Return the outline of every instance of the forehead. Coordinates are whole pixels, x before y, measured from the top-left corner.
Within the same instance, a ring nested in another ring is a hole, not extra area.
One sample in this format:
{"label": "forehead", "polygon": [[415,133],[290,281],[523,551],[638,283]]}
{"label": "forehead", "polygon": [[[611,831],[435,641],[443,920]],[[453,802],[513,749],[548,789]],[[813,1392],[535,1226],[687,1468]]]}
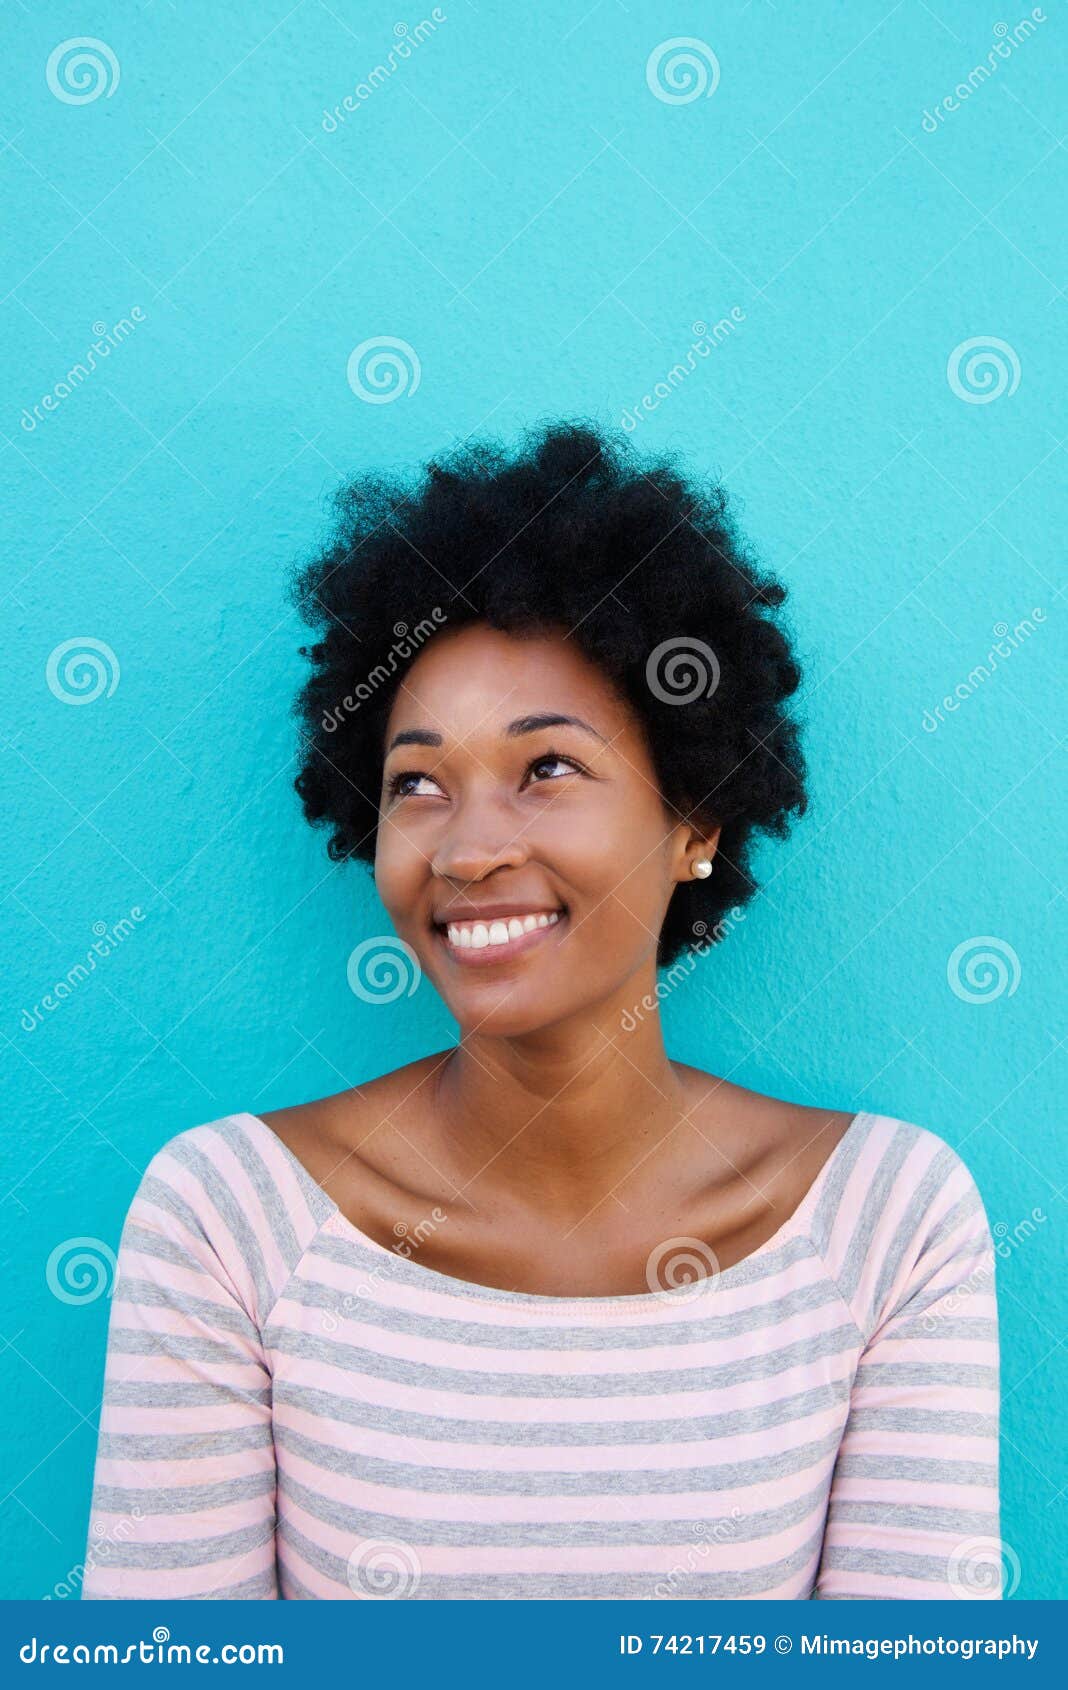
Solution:
{"label": "forehead", "polygon": [[448,737],[465,737],[479,731],[494,736],[517,716],[552,709],[582,715],[606,735],[627,729],[632,714],[610,680],[564,631],[518,637],[479,623],[435,635],[411,666],[394,699],[387,727],[387,738],[400,729],[416,725],[433,727]]}

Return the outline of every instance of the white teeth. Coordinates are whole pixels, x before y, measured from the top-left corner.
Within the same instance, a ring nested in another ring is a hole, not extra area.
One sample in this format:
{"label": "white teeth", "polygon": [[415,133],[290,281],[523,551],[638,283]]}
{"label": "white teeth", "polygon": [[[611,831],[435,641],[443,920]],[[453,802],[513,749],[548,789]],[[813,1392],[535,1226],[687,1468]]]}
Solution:
{"label": "white teeth", "polygon": [[452,923],[447,926],[448,942],[456,948],[480,948],[511,943],[536,928],[554,925],[560,919],[560,912],[542,913],[487,922]]}

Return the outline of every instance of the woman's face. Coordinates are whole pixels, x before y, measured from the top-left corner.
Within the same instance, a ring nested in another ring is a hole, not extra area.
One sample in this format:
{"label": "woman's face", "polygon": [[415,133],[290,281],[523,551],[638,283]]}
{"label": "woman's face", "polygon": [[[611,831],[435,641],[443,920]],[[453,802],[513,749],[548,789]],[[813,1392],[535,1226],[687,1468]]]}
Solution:
{"label": "woman's face", "polygon": [[[409,944],[462,1029],[507,1037],[537,1030],[604,1001],[637,976],[642,990],[654,985],[657,938],[671,893],[690,870],[686,851],[694,832],[664,807],[637,714],[564,634],[514,638],[481,623],[436,635],[415,661],[395,698],[387,725],[375,868],[376,886],[399,937]],[[475,942],[455,944],[445,930],[447,921],[461,922]],[[560,912],[552,925],[534,925],[528,918]],[[546,716],[577,719],[545,724]],[[480,933],[471,918],[484,917]]]}

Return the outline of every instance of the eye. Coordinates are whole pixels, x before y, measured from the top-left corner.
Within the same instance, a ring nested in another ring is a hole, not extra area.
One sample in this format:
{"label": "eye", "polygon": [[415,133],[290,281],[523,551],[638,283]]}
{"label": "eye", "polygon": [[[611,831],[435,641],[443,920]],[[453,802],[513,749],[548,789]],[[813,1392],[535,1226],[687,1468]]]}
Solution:
{"label": "eye", "polygon": [[[401,770],[393,773],[386,782],[386,795],[391,800],[399,797],[418,796],[405,790],[407,783],[425,780],[433,782],[433,778],[423,771],[415,770]],[[526,775],[546,765],[557,764],[563,766],[567,772],[584,773],[583,766],[573,759],[550,751],[534,759],[527,766]],[[559,779],[558,775],[549,779]]]}
{"label": "eye", "polygon": [[389,778],[386,784],[387,796],[391,799],[401,796],[409,796],[409,794],[400,790],[407,781],[431,780],[432,778],[423,771],[407,770],[394,772]]}
{"label": "eye", "polygon": [[561,764],[570,772],[583,772],[581,766],[572,759],[551,751],[535,759],[528,766],[528,772],[547,764]]}

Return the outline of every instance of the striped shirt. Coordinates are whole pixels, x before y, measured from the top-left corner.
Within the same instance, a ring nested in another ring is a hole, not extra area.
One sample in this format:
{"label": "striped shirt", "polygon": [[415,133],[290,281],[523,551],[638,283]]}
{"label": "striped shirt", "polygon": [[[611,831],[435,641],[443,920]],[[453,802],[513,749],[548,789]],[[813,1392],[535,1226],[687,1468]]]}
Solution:
{"label": "striped shirt", "polygon": [[896,1598],[1001,1595],[997,1465],[998,1359],[992,1239],[976,1185],[954,1151],[926,1129],[881,1115],[857,1115],[793,1215],[753,1254],[702,1284],[604,1298],[515,1293],[474,1284],[405,1258],[357,1229],[263,1120],[243,1112],[178,1134],[152,1160],[125,1221],[113,1298],[84,1591],[88,1598]]}

